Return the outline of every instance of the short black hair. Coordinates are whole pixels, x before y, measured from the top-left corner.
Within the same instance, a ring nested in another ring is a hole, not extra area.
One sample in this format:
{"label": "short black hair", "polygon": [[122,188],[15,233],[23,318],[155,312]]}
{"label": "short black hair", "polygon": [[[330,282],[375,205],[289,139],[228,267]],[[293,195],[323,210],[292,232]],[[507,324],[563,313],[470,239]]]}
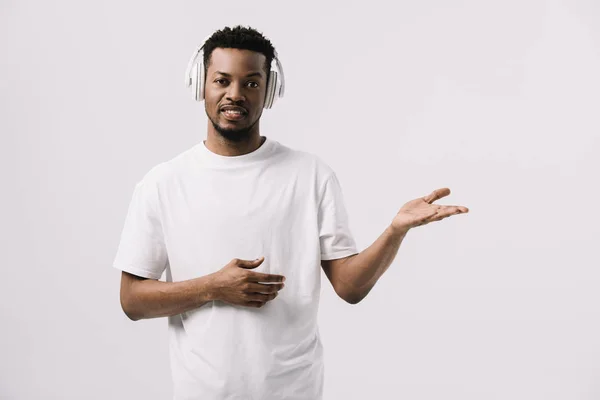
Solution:
{"label": "short black hair", "polygon": [[269,75],[271,64],[275,56],[275,50],[272,44],[268,39],[264,37],[262,33],[250,27],[245,27],[238,25],[232,28],[226,27],[213,33],[205,42],[203,48],[203,57],[204,71],[206,76],[212,52],[215,48],[231,48],[255,51],[261,53],[266,57],[265,68],[267,78]]}

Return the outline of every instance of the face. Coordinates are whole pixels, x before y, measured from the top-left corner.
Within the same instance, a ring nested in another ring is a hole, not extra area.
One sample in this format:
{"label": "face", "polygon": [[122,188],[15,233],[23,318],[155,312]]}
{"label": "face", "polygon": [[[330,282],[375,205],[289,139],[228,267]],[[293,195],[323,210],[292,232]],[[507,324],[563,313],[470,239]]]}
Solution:
{"label": "face", "polygon": [[246,50],[227,48],[215,48],[211,54],[205,81],[205,110],[216,132],[232,142],[241,142],[247,140],[258,128],[258,122],[261,117],[266,93],[267,79],[265,69],[266,58],[262,53]]}

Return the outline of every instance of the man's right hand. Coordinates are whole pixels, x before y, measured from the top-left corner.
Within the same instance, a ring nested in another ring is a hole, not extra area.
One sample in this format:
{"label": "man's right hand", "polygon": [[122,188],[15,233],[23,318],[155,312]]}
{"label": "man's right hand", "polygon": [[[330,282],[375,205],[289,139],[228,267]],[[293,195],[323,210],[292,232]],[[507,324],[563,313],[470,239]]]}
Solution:
{"label": "man's right hand", "polygon": [[234,305],[260,308],[269,301],[274,299],[278,293],[284,286],[285,277],[281,275],[267,274],[250,271],[249,270],[257,267],[264,261],[264,257],[252,261],[246,260],[234,259],[219,271],[214,274],[213,287],[214,287],[213,300],[219,300]]}

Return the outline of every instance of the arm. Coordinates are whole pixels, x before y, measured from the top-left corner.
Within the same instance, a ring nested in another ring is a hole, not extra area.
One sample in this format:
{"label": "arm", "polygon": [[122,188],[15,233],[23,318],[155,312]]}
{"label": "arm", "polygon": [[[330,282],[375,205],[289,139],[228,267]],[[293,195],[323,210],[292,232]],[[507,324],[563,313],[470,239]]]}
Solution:
{"label": "arm", "polygon": [[391,226],[386,229],[372,245],[358,254],[344,258],[333,260],[323,260],[321,263],[324,271],[338,295],[347,302],[351,304],[356,304],[366,297],[377,281],[388,268],[394,259],[408,230],[394,230]]}
{"label": "arm", "polygon": [[[235,306],[261,307],[276,296],[278,291],[283,287],[283,276],[248,271],[259,266],[265,258],[250,261],[234,259],[218,271],[205,276],[178,282],[162,282],[156,279],[165,269],[169,260],[159,209],[158,189],[155,175],[149,174],[136,185],[128,211],[117,253],[113,265],[121,271],[120,303],[125,314],[132,320],[170,316],[176,315],[202,306],[208,302],[218,300]],[[128,272],[145,271],[147,275],[139,276]]]}
{"label": "arm", "polygon": [[250,270],[258,267],[264,260],[264,256],[254,260],[241,260],[236,258],[230,261],[225,267],[211,274],[188,280],[177,282],[163,282],[153,279],[144,278],[122,271],[120,298],[122,309],[131,320],[135,321],[140,319],[162,317],[176,315],[200,307],[209,302],[218,300],[236,306],[243,306],[260,308],[275,298],[284,286],[285,276],[255,272]]}
{"label": "arm", "polygon": [[134,321],[142,319],[162,317],[176,315],[200,307],[213,299],[212,294],[212,282],[214,274],[212,274],[189,280],[178,282],[164,282],[153,279],[143,278],[123,271],[121,276],[120,299],[122,308],[127,317]]}
{"label": "arm", "polygon": [[360,302],[368,293],[393,261],[406,234],[410,229],[449,217],[457,214],[468,213],[469,209],[463,206],[443,206],[431,203],[450,194],[450,188],[441,188],[434,191],[429,195],[409,201],[400,210],[390,225],[371,246],[358,254],[337,260],[322,261],[322,265],[337,294],[346,301],[352,304]]}

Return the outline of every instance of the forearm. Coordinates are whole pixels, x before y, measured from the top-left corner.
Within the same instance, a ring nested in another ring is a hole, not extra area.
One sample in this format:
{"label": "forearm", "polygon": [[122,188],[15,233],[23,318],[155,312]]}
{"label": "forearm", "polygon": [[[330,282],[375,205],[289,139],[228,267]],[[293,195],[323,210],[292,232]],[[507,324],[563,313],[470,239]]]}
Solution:
{"label": "forearm", "polygon": [[150,279],[146,279],[137,281],[133,284],[128,297],[122,304],[124,311],[129,318],[133,320],[146,319],[176,315],[202,306],[212,300],[212,275],[207,275],[198,278],[177,282],[164,282]]}
{"label": "forearm", "polygon": [[342,278],[348,291],[347,296],[353,304],[361,301],[370,291],[378,280],[388,268],[396,256],[400,246],[408,231],[409,230],[395,231],[389,226],[378,238],[373,244],[358,254],[348,260],[343,269],[344,276]]}

